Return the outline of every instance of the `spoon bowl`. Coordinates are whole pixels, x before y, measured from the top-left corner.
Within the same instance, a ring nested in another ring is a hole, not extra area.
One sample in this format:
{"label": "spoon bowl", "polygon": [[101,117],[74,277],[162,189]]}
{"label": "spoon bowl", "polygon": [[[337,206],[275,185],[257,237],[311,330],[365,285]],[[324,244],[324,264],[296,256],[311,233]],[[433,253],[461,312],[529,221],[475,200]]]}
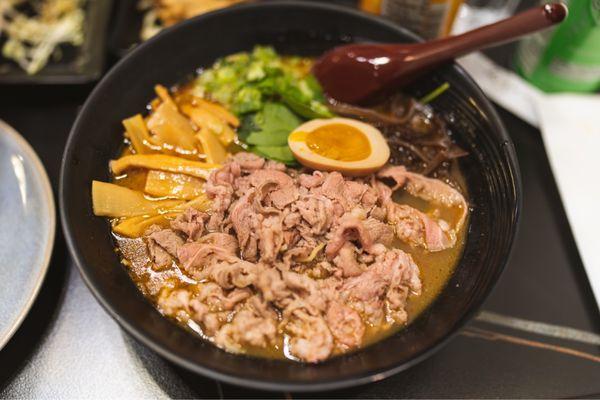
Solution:
{"label": "spoon bowl", "polygon": [[517,39],[527,34],[544,29],[561,22],[567,17],[568,9],[563,3],[554,3],[530,9],[510,18],[455,36],[414,44],[354,44],[337,47],[323,55],[316,63],[313,72],[329,96],[338,101],[349,103],[361,103],[382,92],[396,90],[409,83],[422,74],[443,63],[468,53]]}

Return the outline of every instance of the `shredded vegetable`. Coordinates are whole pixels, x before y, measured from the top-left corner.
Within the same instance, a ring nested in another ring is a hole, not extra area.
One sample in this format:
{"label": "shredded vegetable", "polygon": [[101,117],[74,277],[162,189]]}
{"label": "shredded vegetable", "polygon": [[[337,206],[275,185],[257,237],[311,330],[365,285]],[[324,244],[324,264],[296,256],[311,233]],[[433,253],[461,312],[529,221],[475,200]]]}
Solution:
{"label": "shredded vegetable", "polygon": [[207,97],[224,105],[233,111],[242,120],[238,132],[239,139],[253,152],[267,158],[289,164],[294,164],[295,160],[287,144],[287,136],[305,120],[316,118],[328,118],[333,116],[326,104],[320,85],[310,73],[311,60],[299,57],[281,57],[273,48],[257,46],[250,52],[238,53],[219,60],[210,68],[204,71],[193,83],[193,93],[199,97]]}
{"label": "shredded vegetable", "polygon": [[84,37],[83,25],[85,18],[85,13],[83,9],[84,0],[0,0],[0,36],[5,36],[6,40],[2,48],[2,55],[6,58],[14,60],[21,68],[31,75],[35,74],[45,67],[51,57],[60,57],[60,45],[65,44],[79,46],[83,43]]}

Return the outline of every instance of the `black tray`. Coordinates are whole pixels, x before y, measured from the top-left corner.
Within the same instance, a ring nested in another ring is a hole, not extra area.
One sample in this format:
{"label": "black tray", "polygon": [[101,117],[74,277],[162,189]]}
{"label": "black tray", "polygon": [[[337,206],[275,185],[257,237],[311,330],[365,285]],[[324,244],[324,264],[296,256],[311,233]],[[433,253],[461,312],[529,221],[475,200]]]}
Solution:
{"label": "black tray", "polygon": [[108,46],[111,53],[118,57],[122,57],[141,42],[140,34],[143,20],[143,13],[137,7],[139,0],[119,0],[116,6],[114,28],[109,38]]}
{"label": "black tray", "polygon": [[[99,79],[102,75],[105,58],[105,37],[112,6],[112,0],[87,0],[85,7],[84,38],[83,44],[77,48],[67,45],[60,46],[63,53],[62,59],[55,61],[50,59],[47,65],[35,75],[29,75],[13,61],[0,56],[0,84],[79,84],[91,82]],[[0,39],[0,46],[4,44],[4,39]]]}

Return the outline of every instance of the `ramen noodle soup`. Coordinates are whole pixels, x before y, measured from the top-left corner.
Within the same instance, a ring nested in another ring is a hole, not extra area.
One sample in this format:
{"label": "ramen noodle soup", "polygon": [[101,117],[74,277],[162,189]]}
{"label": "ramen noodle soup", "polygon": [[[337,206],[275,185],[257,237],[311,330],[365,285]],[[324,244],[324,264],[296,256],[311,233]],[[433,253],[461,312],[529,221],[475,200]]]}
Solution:
{"label": "ramen noodle soup", "polygon": [[157,98],[150,103],[147,115],[138,114],[123,121],[125,131],[121,155],[111,162],[112,182],[92,182],[94,214],[108,218],[122,262],[137,286],[163,315],[228,352],[314,363],[367,346],[405,327],[429,306],[447,283],[463,251],[469,211],[464,182],[456,160],[467,154],[452,141],[449,130],[428,105],[399,93],[368,109],[328,100],[310,72],[312,59],[277,55],[272,48],[258,47],[251,52],[235,54],[220,60],[189,82],[174,88],[156,87]]}

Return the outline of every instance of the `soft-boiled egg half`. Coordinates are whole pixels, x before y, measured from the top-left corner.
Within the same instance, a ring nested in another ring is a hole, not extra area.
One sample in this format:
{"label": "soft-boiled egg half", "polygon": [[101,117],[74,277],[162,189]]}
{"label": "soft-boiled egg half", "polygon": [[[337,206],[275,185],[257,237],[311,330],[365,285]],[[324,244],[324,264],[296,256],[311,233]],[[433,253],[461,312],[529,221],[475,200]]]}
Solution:
{"label": "soft-boiled egg half", "polygon": [[390,156],[390,150],[386,140],[382,134],[377,128],[357,120],[345,118],[332,118],[330,119],[316,119],[305,123],[294,130],[288,137],[288,144],[295,158],[303,165],[317,170],[336,171],[352,176],[364,176],[376,171],[386,164]]}

